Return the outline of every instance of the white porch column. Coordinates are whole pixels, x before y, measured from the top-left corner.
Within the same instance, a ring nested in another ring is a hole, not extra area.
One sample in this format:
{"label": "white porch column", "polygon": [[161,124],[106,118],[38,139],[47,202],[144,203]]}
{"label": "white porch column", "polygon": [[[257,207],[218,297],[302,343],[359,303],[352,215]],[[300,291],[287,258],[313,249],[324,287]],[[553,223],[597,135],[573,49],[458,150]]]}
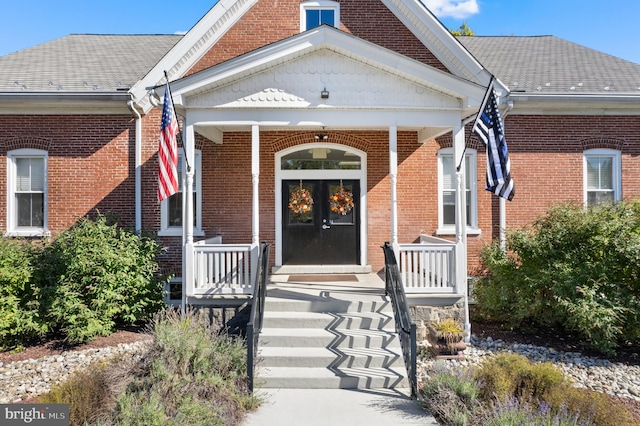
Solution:
{"label": "white porch column", "polygon": [[184,133],[184,146],[186,174],[182,195],[183,197],[183,251],[182,274],[183,279],[182,286],[182,301],[181,305],[183,316],[186,309],[186,304],[187,290],[192,293],[194,285],[194,272],[193,268],[194,264],[193,253],[193,214],[194,210],[193,199],[193,187],[195,160],[195,136],[193,124],[185,124]]}
{"label": "white porch column", "polygon": [[469,318],[467,287],[467,237],[466,232],[467,226],[466,209],[466,191],[465,178],[466,174],[464,157],[465,155],[465,129],[461,122],[459,125],[454,126],[453,132],[454,158],[456,167],[460,166],[459,170],[456,168],[456,189],[455,212],[456,240],[456,292],[464,294],[465,325],[465,340],[468,344],[471,334],[471,329]]}
{"label": "white porch column", "polygon": [[397,204],[397,174],[398,168],[397,145],[397,127],[392,125],[389,129],[389,171],[390,181],[391,203],[391,216],[390,220],[391,224],[391,242],[394,247],[398,244]]}
{"label": "white porch column", "polygon": [[260,159],[259,155],[260,151],[259,147],[260,143],[259,130],[259,125],[252,125],[252,161],[251,165],[252,171],[252,244],[257,247],[260,243],[259,238],[259,181]]}

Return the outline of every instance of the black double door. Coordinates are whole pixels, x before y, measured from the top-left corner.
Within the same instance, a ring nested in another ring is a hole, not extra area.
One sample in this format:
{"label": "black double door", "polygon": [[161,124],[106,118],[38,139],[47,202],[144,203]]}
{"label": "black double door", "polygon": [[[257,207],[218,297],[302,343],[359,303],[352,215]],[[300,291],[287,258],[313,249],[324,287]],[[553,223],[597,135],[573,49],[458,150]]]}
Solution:
{"label": "black double door", "polygon": [[[359,264],[360,255],[359,206],[360,189],[358,180],[285,180],[282,185],[283,213],[283,264],[294,265],[324,265]],[[353,201],[353,207],[348,201],[350,195]],[[313,204],[309,202],[308,197],[313,198]]]}

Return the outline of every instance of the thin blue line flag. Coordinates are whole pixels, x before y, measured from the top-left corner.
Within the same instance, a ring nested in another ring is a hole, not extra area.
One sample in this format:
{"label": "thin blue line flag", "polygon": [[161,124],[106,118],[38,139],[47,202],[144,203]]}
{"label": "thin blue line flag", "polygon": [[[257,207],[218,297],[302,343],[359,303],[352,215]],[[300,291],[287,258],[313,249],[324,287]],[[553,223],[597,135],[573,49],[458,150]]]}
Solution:
{"label": "thin blue line flag", "polygon": [[483,104],[477,117],[472,130],[484,143],[486,147],[487,161],[486,189],[501,197],[510,201],[512,200],[515,192],[514,185],[510,172],[510,163],[506,141],[498,107],[496,94],[493,85],[493,80],[489,87]]}

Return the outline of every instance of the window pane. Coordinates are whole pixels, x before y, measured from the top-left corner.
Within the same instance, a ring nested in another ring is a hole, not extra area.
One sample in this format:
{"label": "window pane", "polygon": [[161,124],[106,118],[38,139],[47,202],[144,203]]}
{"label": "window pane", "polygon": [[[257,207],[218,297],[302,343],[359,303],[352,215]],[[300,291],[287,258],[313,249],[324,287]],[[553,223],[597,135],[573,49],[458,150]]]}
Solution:
{"label": "window pane", "polygon": [[316,27],[321,24],[320,23],[320,11],[316,9],[315,10],[311,9],[307,9],[306,12],[306,30],[308,30]]}
{"label": "window pane", "polygon": [[443,188],[446,192],[446,190],[455,190],[454,168],[453,163],[453,156],[442,156],[443,176]]}
{"label": "window pane", "polygon": [[614,195],[613,191],[589,191],[587,194],[587,205],[592,206],[602,203],[614,203]]}
{"label": "window pane", "polygon": [[455,224],[455,191],[443,191],[443,223],[446,225],[451,225]]}
{"label": "window pane", "polygon": [[[182,202],[183,196],[181,191],[171,196],[168,200],[168,227],[182,227]],[[196,212],[197,200],[197,193],[193,191],[193,223],[197,228],[197,216]]]}
{"label": "window pane", "polygon": [[466,194],[466,225],[468,226],[472,226],[471,221],[471,207],[472,209],[471,200],[471,191],[467,189]]}
{"label": "window pane", "polygon": [[[348,224],[354,224],[355,203],[354,199],[354,205],[348,213],[344,214],[333,211],[330,207],[330,217],[331,225]],[[330,197],[334,194],[336,194],[340,191],[341,185],[339,184],[330,184],[329,187],[329,191]],[[345,184],[341,186],[345,192],[350,192],[353,196],[353,185],[349,184]],[[331,197],[329,201],[331,203]]]}
{"label": "window pane", "polygon": [[44,167],[44,158],[16,158],[16,191],[44,191],[44,184],[45,180],[44,176],[45,172]]}
{"label": "window pane", "polygon": [[325,148],[315,148],[297,151],[286,155],[282,157],[280,166],[282,170],[361,170],[361,161],[359,156],[351,152],[340,150]]}
{"label": "window pane", "polygon": [[613,157],[587,157],[587,189],[613,189]]}
{"label": "window pane", "polygon": [[325,9],[320,11],[320,24],[327,24],[333,26],[334,24],[334,10]]}
{"label": "window pane", "polygon": [[471,174],[472,176],[471,170],[472,172],[471,166],[471,162],[472,156],[468,155],[469,156],[465,156],[465,187],[468,191],[471,187]]}
{"label": "window pane", "polygon": [[[293,185],[289,186],[289,193],[288,198],[289,202],[288,209],[288,223],[293,224],[313,224],[313,211],[314,205],[318,201],[316,195],[313,191],[313,187],[303,184],[301,189],[300,185]],[[309,204],[308,199],[308,195],[313,200],[313,204]]]}
{"label": "window pane", "polygon": [[17,213],[17,226],[22,227],[44,227],[44,194],[40,193],[16,193]]}

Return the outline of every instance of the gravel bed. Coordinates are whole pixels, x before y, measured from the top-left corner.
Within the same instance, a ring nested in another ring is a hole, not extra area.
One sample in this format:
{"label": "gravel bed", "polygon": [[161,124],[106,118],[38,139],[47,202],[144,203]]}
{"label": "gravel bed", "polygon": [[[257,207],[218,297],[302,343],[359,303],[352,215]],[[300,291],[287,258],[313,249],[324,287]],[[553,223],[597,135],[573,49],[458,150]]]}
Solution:
{"label": "gravel bed", "polygon": [[[529,344],[507,343],[500,340],[494,340],[490,337],[484,339],[472,336],[471,341],[466,350],[464,350],[462,359],[441,361],[451,366],[467,366],[478,365],[482,360],[491,355],[503,352],[520,354],[535,362],[551,362],[562,370],[565,375],[571,379],[576,387],[581,387],[625,398],[630,398],[640,402],[640,366],[613,362],[600,358],[585,356],[577,352],[564,352],[544,347]],[[418,359],[418,381],[424,380],[428,377],[436,360],[431,356],[428,350],[428,342],[419,342]]]}

